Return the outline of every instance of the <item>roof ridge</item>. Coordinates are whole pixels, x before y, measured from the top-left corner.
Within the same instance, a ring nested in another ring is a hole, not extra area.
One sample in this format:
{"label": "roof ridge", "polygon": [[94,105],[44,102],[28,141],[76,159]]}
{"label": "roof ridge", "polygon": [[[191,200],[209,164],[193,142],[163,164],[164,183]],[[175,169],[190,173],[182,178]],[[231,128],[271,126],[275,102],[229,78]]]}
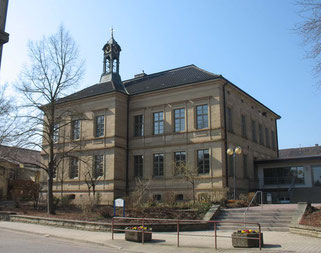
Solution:
{"label": "roof ridge", "polygon": [[[157,72],[150,74],[146,74],[146,76],[139,78],[139,79],[140,80],[156,75],[164,73],[169,72],[180,70],[188,67],[194,67],[198,68],[197,66],[193,64],[188,64],[190,65],[187,65],[171,69],[170,69],[163,71]],[[124,84],[130,82],[134,80],[139,80],[138,78],[133,77],[135,78],[128,79],[123,81]]]}

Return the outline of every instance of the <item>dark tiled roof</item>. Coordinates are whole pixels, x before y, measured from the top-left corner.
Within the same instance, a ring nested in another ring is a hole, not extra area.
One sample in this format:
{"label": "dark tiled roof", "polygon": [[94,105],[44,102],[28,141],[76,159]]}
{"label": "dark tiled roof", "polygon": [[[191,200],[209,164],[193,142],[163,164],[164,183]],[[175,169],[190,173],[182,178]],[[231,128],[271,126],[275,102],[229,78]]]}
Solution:
{"label": "dark tiled roof", "polygon": [[41,156],[40,151],[22,148],[12,147],[1,145],[0,146],[0,159],[3,160],[18,164],[20,163],[27,164],[39,164],[40,162]]}
{"label": "dark tiled roof", "polygon": [[118,86],[113,84],[113,82],[109,82],[99,83],[72,94],[63,98],[58,101],[58,103],[61,103],[84,98],[98,95],[111,92],[117,90],[130,95],[134,95],[147,92],[168,88],[184,85],[197,82],[205,81],[213,79],[219,78],[220,76],[206,71],[199,68],[194,65],[190,65],[178,68],[157,73],[149,75],[124,81],[122,82],[125,86],[125,90],[121,90]]}
{"label": "dark tiled roof", "polygon": [[279,157],[282,158],[290,158],[299,157],[310,156],[321,155],[321,146],[315,146],[311,147],[305,147],[299,148],[283,149],[279,150]]}
{"label": "dark tiled roof", "polygon": [[127,90],[130,95],[134,95],[151,91],[179,86],[184,85],[191,83],[199,82],[219,78],[220,76],[206,71],[199,68],[194,65],[188,65],[188,66],[161,72],[149,75],[144,76],[140,78],[136,78],[125,81],[124,80],[124,84]]}

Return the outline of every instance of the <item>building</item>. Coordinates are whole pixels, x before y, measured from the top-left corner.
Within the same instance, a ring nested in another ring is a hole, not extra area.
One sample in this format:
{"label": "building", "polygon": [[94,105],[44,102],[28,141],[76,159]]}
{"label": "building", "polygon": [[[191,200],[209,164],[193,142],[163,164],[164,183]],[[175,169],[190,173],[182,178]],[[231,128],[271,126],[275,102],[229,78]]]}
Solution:
{"label": "building", "polygon": [[1,64],[2,52],[3,44],[7,43],[9,40],[9,34],[5,32],[5,28],[7,12],[8,4],[8,0],[0,0],[0,66],[1,68]]}
{"label": "building", "polygon": [[280,155],[278,159],[260,160],[255,162],[258,172],[259,189],[263,191],[268,202],[279,203],[298,202],[307,201],[317,203],[321,203],[321,147],[316,144],[314,147],[307,147],[286,149],[278,151]]}
{"label": "building", "polygon": [[35,182],[39,176],[39,169],[37,165],[40,161],[41,157],[40,155],[40,151],[33,150],[21,148],[12,147],[0,145],[0,200],[9,200],[15,198],[12,195],[13,190],[11,183],[15,180],[22,180],[31,181]]}
{"label": "building", "polygon": [[195,190],[196,198],[207,193],[210,197],[214,190],[234,188],[233,159],[225,154],[228,147],[242,146],[242,154],[236,156],[236,183],[237,195],[257,187],[257,176],[254,169],[254,160],[277,158],[278,154],[277,129],[277,120],[281,117],[222,76],[211,73],[192,65],[182,67],[152,74],[140,73],[130,80],[122,81],[119,72],[119,61],[121,48],[113,37],[103,46],[103,72],[98,83],[59,100],[57,110],[61,112],[67,109],[71,113],[68,117],[70,124],[66,124],[56,132],[56,153],[73,147],[73,156],[65,159],[57,169],[54,190],[55,195],[60,193],[62,183],[64,192],[75,194],[77,200],[81,196],[87,194],[85,175],[91,172],[100,179],[95,189],[102,194],[103,203],[111,203],[115,198],[125,196],[135,190],[135,176],[150,181],[150,196],[162,201],[173,194],[179,200],[188,200],[192,198],[190,184],[179,175],[175,175],[175,163],[184,162],[198,171]]}

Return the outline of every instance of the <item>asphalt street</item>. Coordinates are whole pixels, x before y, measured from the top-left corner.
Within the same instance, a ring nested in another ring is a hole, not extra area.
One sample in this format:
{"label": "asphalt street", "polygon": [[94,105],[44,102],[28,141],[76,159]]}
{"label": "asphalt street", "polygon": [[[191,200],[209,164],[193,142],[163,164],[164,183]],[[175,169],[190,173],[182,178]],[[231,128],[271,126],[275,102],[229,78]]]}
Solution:
{"label": "asphalt street", "polygon": [[0,253],[60,253],[64,252],[73,253],[117,253],[121,252],[120,251],[106,247],[67,241],[62,240],[39,235],[27,234],[25,233],[9,231],[0,229]]}

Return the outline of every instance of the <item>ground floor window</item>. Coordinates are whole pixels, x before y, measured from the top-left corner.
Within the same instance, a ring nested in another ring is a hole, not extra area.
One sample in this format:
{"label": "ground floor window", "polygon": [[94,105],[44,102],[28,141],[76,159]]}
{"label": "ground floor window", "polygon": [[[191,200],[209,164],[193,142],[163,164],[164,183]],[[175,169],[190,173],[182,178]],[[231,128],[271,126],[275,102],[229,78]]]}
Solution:
{"label": "ground floor window", "polygon": [[209,173],[210,164],[209,161],[209,150],[207,149],[203,149],[205,150],[198,150],[197,153],[198,172],[200,174],[204,174]]}
{"label": "ground floor window", "polygon": [[303,184],[304,182],[304,168],[302,167],[283,167],[281,168],[265,168],[264,171],[264,183],[265,185],[286,184],[290,184],[294,183],[299,184]]}
{"label": "ground floor window", "polygon": [[164,154],[154,154],[153,157],[153,175],[156,176],[162,176],[164,175],[164,171],[163,167],[164,163]]}
{"label": "ground floor window", "polygon": [[313,173],[313,178],[314,186],[321,186],[321,165],[319,166],[314,166],[312,167]]}

